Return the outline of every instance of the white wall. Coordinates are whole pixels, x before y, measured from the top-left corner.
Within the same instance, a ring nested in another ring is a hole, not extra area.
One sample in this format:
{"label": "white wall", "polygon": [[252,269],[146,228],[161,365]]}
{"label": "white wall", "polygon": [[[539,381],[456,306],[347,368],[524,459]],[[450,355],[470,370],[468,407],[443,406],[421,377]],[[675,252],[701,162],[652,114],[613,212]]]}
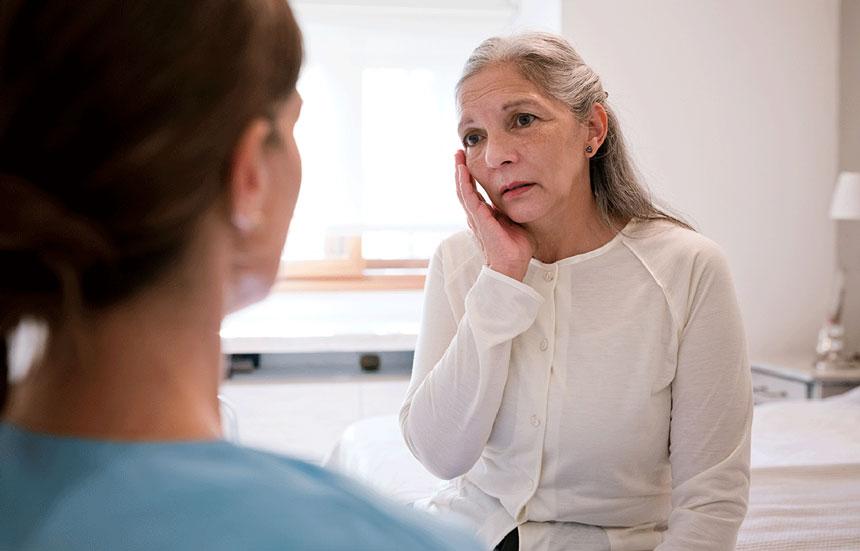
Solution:
{"label": "white wall", "polygon": [[804,352],[812,353],[826,307],[834,262],[834,227],[828,218],[829,199],[837,171],[837,113],[839,0],[756,0],[701,0],[609,1],[563,0],[563,33],[602,77],[642,171],[653,192],[722,246],[730,260],[744,316],[752,359]]}
{"label": "white wall", "polygon": [[562,33],[562,0],[517,0],[516,5],[516,15],[513,22],[511,31],[537,30],[556,33]]}
{"label": "white wall", "polygon": [[842,0],[841,4],[840,55],[840,81],[841,85],[840,102],[840,165],[843,170],[860,171],[860,0]]}
{"label": "white wall", "polygon": [[[848,171],[860,171],[860,0],[841,0],[840,63],[840,169]],[[844,320],[846,335],[846,349],[850,352],[860,352],[860,222],[854,221],[837,222],[837,251],[838,263],[846,272],[846,290]]]}

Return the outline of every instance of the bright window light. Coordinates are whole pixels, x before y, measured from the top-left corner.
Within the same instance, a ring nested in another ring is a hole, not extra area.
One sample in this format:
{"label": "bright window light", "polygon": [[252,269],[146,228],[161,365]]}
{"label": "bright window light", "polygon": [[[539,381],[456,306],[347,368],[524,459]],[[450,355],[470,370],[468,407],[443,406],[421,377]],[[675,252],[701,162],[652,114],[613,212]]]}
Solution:
{"label": "bright window light", "polygon": [[363,258],[390,259],[428,259],[440,240],[465,226],[465,218],[457,201],[453,178],[453,154],[459,146],[453,88],[469,52],[484,38],[504,32],[512,17],[508,1],[484,0],[479,9],[458,10],[456,2],[447,2],[444,9],[426,10],[415,1],[396,8],[391,2],[356,2],[334,5],[327,2],[298,3],[297,14],[304,33],[306,60],[298,86],[305,104],[295,133],[303,161],[303,184],[285,251],[285,260],[319,260],[332,258],[345,249],[337,239],[360,235]]}

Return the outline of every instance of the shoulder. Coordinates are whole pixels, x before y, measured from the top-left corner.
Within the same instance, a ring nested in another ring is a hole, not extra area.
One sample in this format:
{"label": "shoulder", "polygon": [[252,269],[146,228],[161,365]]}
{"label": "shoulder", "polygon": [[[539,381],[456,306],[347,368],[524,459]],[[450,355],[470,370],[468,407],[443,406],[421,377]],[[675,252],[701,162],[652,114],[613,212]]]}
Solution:
{"label": "shoulder", "polygon": [[650,269],[655,277],[660,278],[681,272],[686,273],[715,270],[720,271],[728,271],[728,264],[726,256],[721,247],[712,240],[698,232],[667,220],[644,220],[632,222],[624,231],[623,243],[638,259]]}
{"label": "shoulder", "polygon": [[636,258],[663,292],[677,322],[683,325],[697,302],[707,297],[711,300],[719,300],[721,304],[736,304],[728,260],[721,247],[712,240],[695,231],[669,221],[659,220],[655,221],[637,221],[626,230],[623,240],[626,247]]}
{"label": "shoulder", "polygon": [[[251,449],[234,447],[235,457],[233,464],[239,476],[227,488],[223,500],[231,509],[243,511],[242,531],[283,545],[286,541],[298,547],[323,547],[329,549],[371,548],[376,549],[428,549],[457,548],[470,549],[469,540],[456,531],[439,524],[432,518],[387,501],[347,478],[314,465],[299,460]],[[205,481],[209,487],[218,487],[215,480]]]}
{"label": "shoulder", "polygon": [[163,548],[208,549],[212,550],[308,548],[343,549],[435,549],[450,548],[473,549],[469,539],[458,532],[391,503],[340,476],[303,461],[220,442],[168,444],[118,445],[108,454],[100,453],[97,462],[79,469],[65,469],[63,487],[43,492],[52,505],[49,511],[27,517],[34,527],[28,538],[32,548],[51,548],[44,544],[62,536],[69,549],[89,548],[94,540],[102,544],[97,547],[136,549]]}
{"label": "shoulder", "polygon": [[722,256],[720,248],[714,241],[694,230],[668,220],[638,220],[631,223],[624,231],[625,242],[634,247],[644,249],[657,249],[674,256],[693,256],[698,254]]}

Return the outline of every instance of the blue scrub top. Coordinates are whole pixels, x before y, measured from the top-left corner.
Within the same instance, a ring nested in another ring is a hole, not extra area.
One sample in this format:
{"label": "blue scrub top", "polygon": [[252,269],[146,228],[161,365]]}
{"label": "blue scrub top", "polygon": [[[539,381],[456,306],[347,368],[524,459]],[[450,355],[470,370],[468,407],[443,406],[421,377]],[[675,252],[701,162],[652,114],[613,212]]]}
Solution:
{"label": "blue scrub top", "polygon": [[474,539],[424,514],[383,500],[343,477],[301,461],[240,447],[223,441],[150,442],[118,442],[54,436],[32,432],[0,422],[0,550],[287,550],[473,550],[479,548]]}

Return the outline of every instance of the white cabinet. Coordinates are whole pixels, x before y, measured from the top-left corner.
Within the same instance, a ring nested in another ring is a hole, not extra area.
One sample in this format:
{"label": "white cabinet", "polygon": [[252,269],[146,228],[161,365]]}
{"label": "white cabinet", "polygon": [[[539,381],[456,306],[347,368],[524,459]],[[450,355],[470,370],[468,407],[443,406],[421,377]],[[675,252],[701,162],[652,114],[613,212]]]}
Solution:
{"label": "white cabinet", "polygon": [[860,385],[860,368],[832,370],[819,370],[814,367],[812,360],[801,358],[791,358],[773,361],[752,361],[752,378],[755,403],[763,403],[776,400],[797,399],[820,399],[840,394]]}

